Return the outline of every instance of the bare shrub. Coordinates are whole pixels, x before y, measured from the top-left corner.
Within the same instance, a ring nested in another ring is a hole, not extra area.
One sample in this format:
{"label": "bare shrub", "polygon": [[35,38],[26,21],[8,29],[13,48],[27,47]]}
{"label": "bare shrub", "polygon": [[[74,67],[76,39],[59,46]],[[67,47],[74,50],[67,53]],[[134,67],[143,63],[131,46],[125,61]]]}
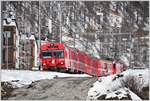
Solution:
{"label": "bare shrub", "polygon": [[144,100],[149,100],[149,85],[145,85],[147,86],[143,87],[139,94],[140,97]]}
{"label": "bare shrub", "polygon": [[2,86],[1,93],[1,99],[3,100],[7,100],[8,97],[11,96],[11,93],[13,90],[14,89],[11,83],[7,82],[1,82],[1,88]]}
{"label": "bare shrub", "polygon": [[144,79],[140,77],[133,76],[129,75],[130,76],[127,76],[121,80],[121,85],[124,87],[129,88],[129,89],[140,97],[141,97],[141,91],[144,83]]}

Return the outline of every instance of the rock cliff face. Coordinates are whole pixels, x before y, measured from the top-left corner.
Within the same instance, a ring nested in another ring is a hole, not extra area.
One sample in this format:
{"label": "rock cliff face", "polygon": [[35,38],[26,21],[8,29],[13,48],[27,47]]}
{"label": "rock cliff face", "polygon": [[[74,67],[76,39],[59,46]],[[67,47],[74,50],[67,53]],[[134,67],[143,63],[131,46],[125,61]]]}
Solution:
{"label": "rock cliff face", "polygon": [[[149,20],[149,1],[112,1],[114,2],[108,1],[52,1],[40,1],[40,13],[41,25],[40,23],[42,35],[46,35],[49,39],[49,40],[54,39],[58,41],[59,39],[60,27],[61,25],[61,33],[65,36],[73,38],[78,40],[84,39],[83,42],[93,44],[93,48],[94,47],[97,53],[103,53],[98,55],[99,57],[103,57],[102,55],[109,57],[114,57],[118,58],[125,54],[126,57],[129,58],[129,55],[127,56],[130,52],[130,59],[134,60],[133,65],[145,64],[148,60],[148,38],[149,29],[148,31],[149,24],[148,20]],[[37,35],[39,23],[39,2],[35,1],[8,1],[4,1],[2,6],[2,10],[5,11],[4,14],[6,17],[10,15],[6,13],[6,12],[13,11],[20,31],[25,32],[31,32]],[[117,33],[117,35],[112,37],[111,35],[102,35],[110,32],[113,33]],[[129,39],[130,35],[123,35],[119,33],[134,33],[130,36],[133,38]],[[91,46],[87,44],[82,46],[86,49],[86,47]],[[123,41],[124,36],[127,39],[124,43]],[[96,44],[92,43],[95,42],[99,47],[94,46]],[[141,57],[143,59],[136,60]],[[64,40],[63,40],[66,44],[68,43]],[[126,46],[122,46],[126,44]],[[141,45],[138,43],[142,43]],[[117,53],[118,55],[114,55]],[[132,45],[132,47],[129,46]],[[137,63],[134,62],[137,61]]]}
{"label": "rock cliff face", "polygon": [[[62,17],[62,27],[65,29],[75,31],[76,26],[80,33],[81,32],[87,32],[87,33],[91,32],[95,33],[95,31],[100,30],[103,32],[114,32],[119,30],[121,32],[136,32],[140,30],[145,31],[145,27],[147,26],[149,17],[149,6],[148,1],[127,1],[129,2],[123,1],[116,1],[112,2],[108,1],[82,1],[78,2],[72,1],[65,1],[61,2],[57,1],[41,1],[40,5],[41,5],[40,11],[41,17],[41,26],[45,26],[47,24],[49,19],[52,20],[52,24],[58,27],[60,18],[59,17],[59,6],[60,4],[60,8]],[[21,18],[21,20],[25,26],[26,31],[30,31],[30,32],[38,27],[38,16],[39,2],[33,1],[27,1],[29,2],[21,1],[6,1],[4,2],[3,3],[2,10],[5,11],[13,11],[16,15],[17,23],[19,24],[20,23],[18,19]],[[52,28],[55,30],[58,28]],[[44,30],[44,28],[41,29]]]}

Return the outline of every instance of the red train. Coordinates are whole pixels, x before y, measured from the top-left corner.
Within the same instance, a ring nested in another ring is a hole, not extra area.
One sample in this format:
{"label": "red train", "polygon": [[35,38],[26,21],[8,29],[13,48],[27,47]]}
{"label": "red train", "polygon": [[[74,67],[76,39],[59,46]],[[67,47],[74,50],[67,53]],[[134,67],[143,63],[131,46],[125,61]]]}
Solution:
{"label": "red train", "polygon": [[113,61],[104,60],[100,60],[96,58],[92,57],[84,52],[80,51],[76,49],[71,48],[67,48],[61,43],[48,43],[41,46],[41,51],[40,56],[42,68],[44,70],[49,70],[47,69],[62,71],[80,72],[86,73],[90,75],[96,76],[100,76],[109,75],[121,72],[125,70],[125,66],[123,64],[117,63],[113,63]]}

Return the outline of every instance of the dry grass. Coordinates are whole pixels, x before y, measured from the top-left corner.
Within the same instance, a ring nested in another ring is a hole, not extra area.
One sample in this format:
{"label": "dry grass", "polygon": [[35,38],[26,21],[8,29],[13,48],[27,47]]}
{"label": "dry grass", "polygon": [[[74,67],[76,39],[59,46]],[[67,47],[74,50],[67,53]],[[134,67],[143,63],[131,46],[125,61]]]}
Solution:
{"label": "dry grass", "polygon": [[[149,96],[149,86],[143,87],[144,83],[144,79],[139,77],[129,75],[129,76],[126,77],[121,80],[121,84],[123,87],[127,87],[128,88],[133,92],[139,96],[141,98],[145,100],[148,100],[149,99],[148,94]],[[146,90],[142,90],[145,88],[148,88]]]}

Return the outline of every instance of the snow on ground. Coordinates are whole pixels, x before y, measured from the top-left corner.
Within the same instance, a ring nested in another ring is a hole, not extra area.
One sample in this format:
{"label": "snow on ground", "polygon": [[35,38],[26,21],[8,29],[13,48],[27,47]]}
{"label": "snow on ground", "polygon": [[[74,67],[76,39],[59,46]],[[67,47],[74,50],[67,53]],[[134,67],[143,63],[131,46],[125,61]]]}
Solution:
{"label": "snow on ground", "polygon": [[107,96],[105,98],[107,99],[115,97],[119,98],[117,99],[122,99],[122,98],[127,96],[127,94],[132,97],[130,98],[135,101],[140,101],[141,99],[135,94],[127,88],[123,87],[122,86],[120,81],[125,78],[129,76],[133,76],[143,80],[143,86],[148,85],[149,83],[149,73],[148,75],[149,70],[147,69],[131,69],[127,70],[118,75],[117,74],[109,76],[104,77],[100,77],[99,80],[94,83],[92,88],[89,89],[91,90],[89,90],[87,99],[98,99],[100,96],[105,95]]}
{"label": "snow on ground", "polygon": [[86,74],[73,74],[61,73],[57,72],[45,71],[38,71],[22,70],[1,70],[1,81],[10,81],[14,86],[15,87],[22,87],[23,85],[27,85],[33,83],[31,82],[43,79],[53,79],[55,77],[92,77]]}

